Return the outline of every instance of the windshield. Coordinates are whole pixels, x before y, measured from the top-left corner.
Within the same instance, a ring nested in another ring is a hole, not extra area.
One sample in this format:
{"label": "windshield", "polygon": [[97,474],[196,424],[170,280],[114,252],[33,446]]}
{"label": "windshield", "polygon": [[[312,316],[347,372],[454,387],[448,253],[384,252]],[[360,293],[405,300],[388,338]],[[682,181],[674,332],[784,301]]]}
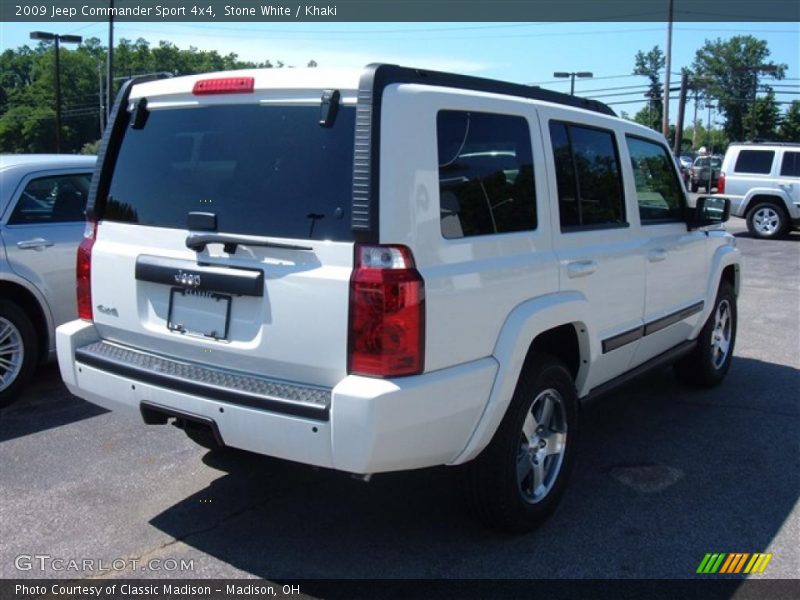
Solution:
{"label": "windshield", "polygon": [[143,129],[128,128],[118,156],[103,219],[163,227],[186,229],[189,211],[216,213],[219,232],[307,239],[351,240],[350,211],[352,188],[355,108],[342,106],[333,126],[329,128],[319,126],[319,106],[286,106],[247,104],[156,110],[151,112]]}
{"label": "windshield", "polygon": [[[709,157],[702,157],[696,159],[694,166],[702,168],[709,166]],[[710,159],[712,168],[719,168],[721,165],[721,159],[713,157]]]}

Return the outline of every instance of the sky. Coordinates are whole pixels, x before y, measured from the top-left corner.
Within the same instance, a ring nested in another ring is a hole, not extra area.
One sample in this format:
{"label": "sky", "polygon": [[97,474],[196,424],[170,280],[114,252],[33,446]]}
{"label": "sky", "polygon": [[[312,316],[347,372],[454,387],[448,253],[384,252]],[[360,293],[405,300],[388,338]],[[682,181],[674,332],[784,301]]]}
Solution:
{"label": "sky", "polygon": [[[165,39],[184,49],[193,46],[202,50],[216,50],[221,54],[236,53],[243,60],[282,62],[299,68],[313,59],[322,67],[361,66],[373,62],[389,62],[403,65],[456,72],[523,83],[569,92],[569,79],[554,80],[554,71],[590,71],[594,79],[576,80],[576,95],[595,97],[610,104],[618,114],[623,111],[633,115],[646,104],[639,90],[647,85],[646,78],[632,75],[635,53],[657,45],[666,50],[667,24],[655,22],[629,23],[433,23],[126,23],[116,22],[115,40],[144,38],[154,45]],[[678,86],[680,68],[691,66],[695,53],[705,40],[749,34],[768,42],[772,61],[787,64],[786,78],[775,88],[778,102],[800,101],[800,23],[770,23],[682,22],[674,24],[672,47],[672,86]],[[72,22],[68,23],[0,23],[0,51],[31,43],[28,32],[39,29],[107,40],[107,22]],[[677,101],[670,103],[671,122],[675,120]],[[687,124],[693,112],[693,103],[687,106]],[[700,114],[706,123],[708,110]]]}

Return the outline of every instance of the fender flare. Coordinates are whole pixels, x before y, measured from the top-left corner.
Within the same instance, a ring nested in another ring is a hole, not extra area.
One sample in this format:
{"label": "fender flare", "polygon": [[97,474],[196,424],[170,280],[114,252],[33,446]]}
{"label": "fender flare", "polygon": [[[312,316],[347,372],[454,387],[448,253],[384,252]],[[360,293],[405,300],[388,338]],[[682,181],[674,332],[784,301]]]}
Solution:
{"label": "fender flare", "polygon": [[746,217],[752,201],[755,196],[770,196],[782,202],[783,206],[787,213],[791,214],[790,207],[791,202],[786,193],[779,189],[773,188],[751,188],[745,196],[742,202],[741,209],[741,213],[743,217]]}
{"label": "fender flare", "polygon": [[723,271],[729,266],[733,265],[735,269],[734,291],[736,298],[739,295],[741,275],[740,271],[741,255],[740,251],[731,243],[718,247],[710,260],[709,277],[705,296],[706,300],[704,308],[700,318],[691,334],[690,339],[695,339],[699,334],[706,322],[714,307],[714,304],[721,281]]}
{"label": "fender flare", "polygon": [[499,365],[490,394],[480,418],[465,447],[450,464],[461,464],[473,459],[489,444],[505,414],[510,402],[530,347],[538,335],[553,328],[569,324],[576,324],[581,360],[576,382],[579,397],[583,394],[588,370],[593,361],[593,357],[600,354],[601,348],[592,323],[586,321],[586,316],[591,314],[588,301],[583,294],[574,291],[547,295],[521,303],[508,316],[499,333],[493,354]]}

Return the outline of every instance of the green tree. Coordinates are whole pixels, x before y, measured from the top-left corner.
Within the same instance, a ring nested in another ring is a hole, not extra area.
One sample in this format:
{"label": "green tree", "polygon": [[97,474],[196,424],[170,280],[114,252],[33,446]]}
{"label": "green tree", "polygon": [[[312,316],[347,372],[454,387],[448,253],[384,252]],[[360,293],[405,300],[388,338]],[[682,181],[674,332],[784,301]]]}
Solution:
{"label": "green tree", "polygon": [[[40,43],[34,48],[26,46],[0,53],[0,152],[50,152],[55,150],[55,98],[54,49],[52,43]],[[101,85],[105,87],[105,80],[107,51],[98,38],[88,38],[80,46],[62,46],[60,52],[62,103],[61,149],[65,152],[77,152],[100,136],[101,102],[105,95],[101,93]],[[115,49],[113,90],[117,89],[124,78],[145,73],[167,72],[174,75],[183,75],[248,68],[270,68],[274,66],[269,60],[259,63],[243,61],[234,53],[222,55],[215,51],[202,51],[193,47],[184,50],[167,41],[160,41],[155,47],[143,38],[133,41],[122,38]],[[278,67],[284,66],[284,62],[276,61]]]}
{"label": "green tree", "polygon": [[655,46],[646,53],[642,51],[637,52],[635,59],[634,75],[646,76],[650,81],[647,94],[648,104],[633,117],[635,121],[658,131],[661,127],[663,111],[663,98],[660,74],[665,65],[665,57],[659,46]]}
{"label": "green tree", "polygon": [[796,143],[800,143],[800,101],[796,100],[791,103],[781,121],[779,131],[779,137],[781,141]]}
{"label": "green tree", "polygon": [[752,131],[754,139],[776,140],[777,135],[777,131],[780,120],[780,110],[775,97],[774,92],[770,89],[766,95],[756,99],[754,107],[746,120],[746,126],[748,131]]}
{"label": "green tree", "polygon": [[706,95],[717,99],[720,111],[725,117],[725,133],[732,140],[745,140],[745,116],[753,111],[759,82],[762,76],[768,76],[774,79],[782,79],[787,65],[768,62],[770,52],[767,42],[748,35],[736,36],[724,41],[719,38],[713,41],[709,40],[696,53],[693,66],[695,84],[702,87]]}

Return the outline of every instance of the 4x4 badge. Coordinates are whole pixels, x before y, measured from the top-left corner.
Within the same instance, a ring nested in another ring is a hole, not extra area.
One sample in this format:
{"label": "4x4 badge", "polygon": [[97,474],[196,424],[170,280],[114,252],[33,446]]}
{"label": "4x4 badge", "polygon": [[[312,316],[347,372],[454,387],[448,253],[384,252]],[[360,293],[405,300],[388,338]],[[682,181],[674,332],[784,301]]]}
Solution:
{"label": "4x4 badge", "polygon": [[201,279],[199,274],[188,273],[178,269],[178,271],[174,276],[175,282],[188,287],[197,287],[201,284]]}

